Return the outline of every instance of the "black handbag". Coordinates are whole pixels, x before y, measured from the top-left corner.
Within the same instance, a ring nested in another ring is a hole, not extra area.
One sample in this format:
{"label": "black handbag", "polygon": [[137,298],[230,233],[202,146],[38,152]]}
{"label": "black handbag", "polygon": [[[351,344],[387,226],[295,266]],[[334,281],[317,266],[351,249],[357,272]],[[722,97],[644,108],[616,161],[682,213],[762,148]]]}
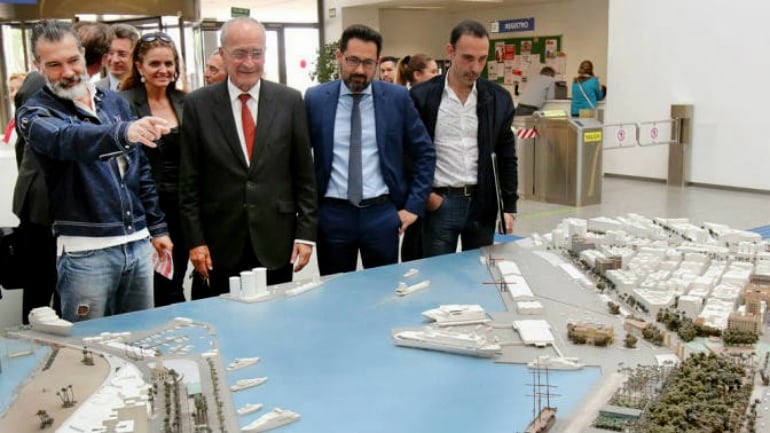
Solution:
{"label": "black handbag", "polygon": [[26,281],[26,267],[24,262],[23,245],[23,241],[18,228],[0,228],[0,284],[5,290],[23,288]]}

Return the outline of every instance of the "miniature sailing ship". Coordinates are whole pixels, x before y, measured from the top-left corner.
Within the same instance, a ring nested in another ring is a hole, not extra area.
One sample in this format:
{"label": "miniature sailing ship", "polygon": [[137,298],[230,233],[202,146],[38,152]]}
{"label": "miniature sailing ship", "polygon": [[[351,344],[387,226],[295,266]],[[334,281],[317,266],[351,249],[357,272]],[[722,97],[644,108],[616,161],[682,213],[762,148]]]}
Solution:
{"label": "miniature sailing ship", "polygon": [[259,362],[261,358],[257,357],[250,357],[246,358],[237,358],[226,367],[226,371],[234,371]]}
{"label": "miniature sailing ship", "polygon": [[68,335],[73,325],[71,322],[60,318],[52,308],[48,307],[39,307],[31,310],[28,316],[28,319],[32,329],[39,332],[61,335]]}
{"label": "miniature sailing ship", "polygon": [[243,427],[240,431],[249,433],[262,432],[270,430],[299,420],[300,416],[298,413],[288,410],[276,408],[271,411],[263,415],[251,423]]}
{"label": "miniature sailing ship", "polygon": [[247,403],[247,404],[236,410],[237,414],[242,416],[245,415],[261,410],[263,408],[263,404],[259,403]]}
{"label": "miniature sailing ship", "polygon": [[[550,398],[558,395],[550,393],[550,390],[553,386],[548,383],[548,368],[542,369],[538,368],[533,373],[532,393],[533,401],[533,419],[526,428],[525,433],[544,433],[549,431],[556,421],[556,407],[550,405]],[[542,372],[545,372],[545,383],[541,382]],[[545,406],[543,406],[543,397],[545,397]]]}
{"label": "miniature sailing ship", "polygon": [[411,347],[484,357],[491,357],[501,352],[501,346],[496,342],[490,342],[485,336],[475,332],[462,332],[452,331],[430,327],[426,327],[421,330],[410,330],[398,332],[392,335],[395,344],[400,346]]}
{"label": "miniature sailing ship", "polygon": [[527,364],[530,369],[544,369],[546,368],[550,370],[576,370],[584,368],[586,364],[580,363],[577,357],[553,357],[549,355],[541,355],[531,361]]}
{"label": "miniature sailing ship", "polygon": [[268,377],[256,377],[258,378],[242,379],[239,380],[229,388],[234,392],[260,385],[267,381]]}
{"label": "miniature sailing ship", "polygon": [[437,308],[424,311],[422,315],[431,320],[436,322],[437,326],[448,326],[486,323],[490,321],[481,305],[455,305],[442,305]]}

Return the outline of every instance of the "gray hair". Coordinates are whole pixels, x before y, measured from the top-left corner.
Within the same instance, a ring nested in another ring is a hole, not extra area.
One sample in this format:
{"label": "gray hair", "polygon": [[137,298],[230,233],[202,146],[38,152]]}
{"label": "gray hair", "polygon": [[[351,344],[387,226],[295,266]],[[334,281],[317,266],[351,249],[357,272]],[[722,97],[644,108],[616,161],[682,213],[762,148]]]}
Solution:
{"label": "gray hair", "polygon": [[34,25],[31,36],[31,44],[33,48],[33,53],[36,61],[40,60],[37,50],[37,46],[38,42],[41,38],[47,41],[54,42],[62,41],[66,35],[71,35],[76,41],[78,49],[82,51],[82,44],[78,35],[72,26],[67,22],[51,20],[43,20]]}
{"label": "gray hair", "polygon": [[263,33],[265,33],[264,26],[257,20],[253,18],[249,17],[237,17],[228,21],[222,26],[220,34],[220,46],[224,46],[227,37],[231,26],[235,23],[251,23],[255,24],[260,28]]}

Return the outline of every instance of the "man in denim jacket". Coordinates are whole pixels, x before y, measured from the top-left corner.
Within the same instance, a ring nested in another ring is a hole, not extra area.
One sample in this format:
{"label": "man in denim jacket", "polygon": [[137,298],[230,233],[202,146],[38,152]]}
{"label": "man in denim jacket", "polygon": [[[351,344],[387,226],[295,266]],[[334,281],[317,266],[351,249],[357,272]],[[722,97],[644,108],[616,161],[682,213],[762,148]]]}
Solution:
{"label": "man in denim jacket", "polygon": [[139,145],[155,146],[153,141],[169,131],[163,119],[148,117],[133,121],[129,106],[118,94],[93,87],[88,81],[82,46],[70,25],[51,21],[43,21],[33,27],[32,44],[36,65],[46,80],[46,86],[31,97],[15,116],[19,130],[39,159],[48,185],[53,227],[57,240],[58,291],[62,301],[62,315],[66,320],[75,321],[149,308],[153,305],[153,279],[152,246],[161,256],[173,247],[168,235],[149,165]]}

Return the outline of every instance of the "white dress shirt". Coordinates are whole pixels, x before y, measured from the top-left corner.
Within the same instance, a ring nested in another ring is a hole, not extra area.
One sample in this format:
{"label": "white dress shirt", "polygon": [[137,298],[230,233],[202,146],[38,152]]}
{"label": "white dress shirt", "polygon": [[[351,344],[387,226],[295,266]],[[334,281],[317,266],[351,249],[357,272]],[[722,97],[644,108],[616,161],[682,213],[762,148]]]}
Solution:
{"label": "white dress shirt", "polygon": [[247,92],[240,90],[228,77],[228,91],[239,140],[247,165],[250,165],[250,157],[246,146],[243,129],[243,124],[241,118],[241,114],[242,106],[239,97],[241,94],[248,93],[251,97],[248,102],[248,106],[257,128],[259,127],[256,122],[258,114],[258,102],[261,80]]}
{"label": "white dress shirt", "polygon": [[477,90],[475,82],[472,90],[464,104],[446,82],[441,98],[434,135],[436,154],[436,166],[433,187],[459,187],[469,185],[476,185],[478,168],[478,141]]}

